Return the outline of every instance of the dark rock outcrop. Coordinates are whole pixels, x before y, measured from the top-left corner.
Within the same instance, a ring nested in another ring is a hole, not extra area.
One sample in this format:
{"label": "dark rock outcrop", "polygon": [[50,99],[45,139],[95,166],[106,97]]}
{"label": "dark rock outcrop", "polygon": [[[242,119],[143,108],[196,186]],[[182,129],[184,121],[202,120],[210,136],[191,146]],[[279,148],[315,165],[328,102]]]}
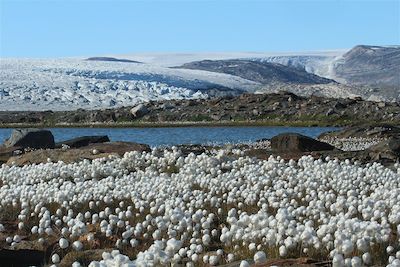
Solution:
{"label": "dark rock outcrop", "polygon": [[291,153],[301,152],[322,151],[326,151],[333,150],[336,148],[328,144],[303,135],[295,133],[284,133],[276,136],[271,139],[271,146],[273,151],[280,152],[286,152]]}
{"label": "dark rock outcrop", "polygon": [[5,147],[11,147],[18,146],[22,148],[32,148],[36,149],[45,148],[54,148],[55,146],[54,137],[52,133],[48,130],[38,129],[15,129],[12,133],[10,138],[4,142]]}
{"label": "dark rock outcrop", "polygon": [[281,83],[319,84],[326,84],[334,81],[320,77],[314,74],[309,73],[304,70],[289,66],[285,66],[277,63],[261,62],[246,60],[235,59],[233,60],[206,60],[187,63],[177,68],[196,69],[209,71],[229,74],[241,77],[242,78],[258,82],[262,84]]}
{"label": "dark rock outcrop", "polygon": [[3,266],[24,267],[29,266],[43,266],[45,259],[45,253],[44,251],[23,249],[18,250],[0,249],[0,265]]}
{"label": "dark rock outcrop", "polygon": [[55,147],[57,148],[61,148],[63,146],[61,145],[66,145],[70,147],[71,148],[77,148],[87,146],[90,144],[99,143],[109,142],[110,141],[108,137],[109,136],[83,136],[81,137],[80,137],[56,143]]}
{"label": "dark rock outcrop", "polygon": [[208,149],[210,149],[212,148],[208,146],[193,144],[195,145],[188,145],[182,144],[184,145],[178,145],[177,147],[181,150],[183,155],[188,155],[191,153],[195,154],[196,155],[200,155],[206,152],[207,152]]}
{"label": "dark rock outcrop", "polygon": [[134,107],[130,110],[131,113],[134,118],[139,118],[149,113],[149,109],[144,104],[140,104]]}

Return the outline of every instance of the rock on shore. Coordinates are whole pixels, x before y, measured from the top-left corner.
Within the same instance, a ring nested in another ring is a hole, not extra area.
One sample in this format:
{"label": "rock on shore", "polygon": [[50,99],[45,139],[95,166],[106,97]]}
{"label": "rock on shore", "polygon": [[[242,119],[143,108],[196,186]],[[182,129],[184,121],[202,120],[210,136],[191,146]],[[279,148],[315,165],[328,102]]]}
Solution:
{"label": "rock on shore", "polygon": [[41,129],[15,129],[12,133],[10,138],[4,142],[5,147],[11,147],[32,148],[55,148],[54,136],[50,131]]}
{"label": "rock on shore", "polygon": [[20,155],[11,157],[8,159],[7,164],[17,165],[36,164],[47,162],[49,161],[54,162],[62,161],[66,163],[76,162],[82,160],[87,159],[91,160],[97,158],[101,158],[111,156],[123,156],[124,153],[131,151],[138,151],[140,152],[145,151],[149,153],[150,149],[149,145],[127,142],[110,142],[108,143],[104,143],[90,144],[84,147],[72,149],[55,149],[37,150]]}
{"label": "rock on shore", "polygon": [[276,136],[271,139],[271,146],[273,151],[282,152],[301,152],[322,151],[327,151],[336,149],[331,145],[300,134],[294,133],[283,133],[285,134],[280,134]]}

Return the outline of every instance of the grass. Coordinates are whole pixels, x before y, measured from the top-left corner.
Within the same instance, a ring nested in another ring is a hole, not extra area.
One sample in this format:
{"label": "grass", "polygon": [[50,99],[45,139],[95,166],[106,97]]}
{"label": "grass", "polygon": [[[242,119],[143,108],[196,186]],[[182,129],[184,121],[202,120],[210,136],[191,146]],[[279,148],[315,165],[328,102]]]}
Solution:
{"label": "grass", "polygon": [[[348,116],[330,115],[304,115],[296,116],[288,115],[268,114],[260,116],[256,118],[247,118],[239,116],[234,116],[232,120],[224,120],[214,121],[207,115],[200,114],[192,117],[185,121],[146,121],[141,119],[133,121],[121,118],[115,122],[77,123],[59,123],[53,119],[48,120],[43,123],[0,123],[0,128],[24,128],[37,127],[84,128],[119,128],[166,127],[185,127],[192,126],[201,127],[205,126],[209,127],[228,126],[290,126],[297,127],[328,126],[345,126],[367,124],[372,122],[370,121],[355,119]],[[397,125],[400,125],[398,121],[383,120],[379,122]]]}

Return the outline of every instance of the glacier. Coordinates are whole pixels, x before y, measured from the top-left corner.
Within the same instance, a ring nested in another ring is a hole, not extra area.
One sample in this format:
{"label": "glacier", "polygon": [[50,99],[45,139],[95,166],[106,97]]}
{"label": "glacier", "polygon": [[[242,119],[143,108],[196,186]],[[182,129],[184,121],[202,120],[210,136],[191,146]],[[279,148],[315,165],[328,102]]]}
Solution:
{"label": "glacier", "polygon": [[88,61],[83,58],[64,58],[60,59],[0,59],[0,110],[68,110],[81,108],[86,109],[96,109],[135,105],[140,102],[144,102],[153,100],[206,98],[217,91],[222,94],[237,94],[241,92],[252,92],[259,88],[260,84],[231,75],[197,70],[172,69],[151,64],[144,64],[120,62]]}

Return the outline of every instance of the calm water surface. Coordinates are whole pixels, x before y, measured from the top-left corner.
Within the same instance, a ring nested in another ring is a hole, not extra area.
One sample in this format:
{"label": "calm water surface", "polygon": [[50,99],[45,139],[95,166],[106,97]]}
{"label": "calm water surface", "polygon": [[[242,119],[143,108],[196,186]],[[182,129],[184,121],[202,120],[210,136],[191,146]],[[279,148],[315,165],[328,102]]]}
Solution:
{"label": "calm water surface", "polygon": [[[278,134],[285,132],[295,132],[315,138],[321,133],[338,129],[334,127],[273,127],[267,126],[265,127],[184,127],[162,128],[49,128],[52,132],[55,138],[56,142],[86,135],[108,135],[111,141],[129,141],[148,144],[152,146],[187,144],[213,144],[240,143],[249,142],[264,138],[270,138]],[[0,129],[0,143],[10,136],[12,129]]]}

